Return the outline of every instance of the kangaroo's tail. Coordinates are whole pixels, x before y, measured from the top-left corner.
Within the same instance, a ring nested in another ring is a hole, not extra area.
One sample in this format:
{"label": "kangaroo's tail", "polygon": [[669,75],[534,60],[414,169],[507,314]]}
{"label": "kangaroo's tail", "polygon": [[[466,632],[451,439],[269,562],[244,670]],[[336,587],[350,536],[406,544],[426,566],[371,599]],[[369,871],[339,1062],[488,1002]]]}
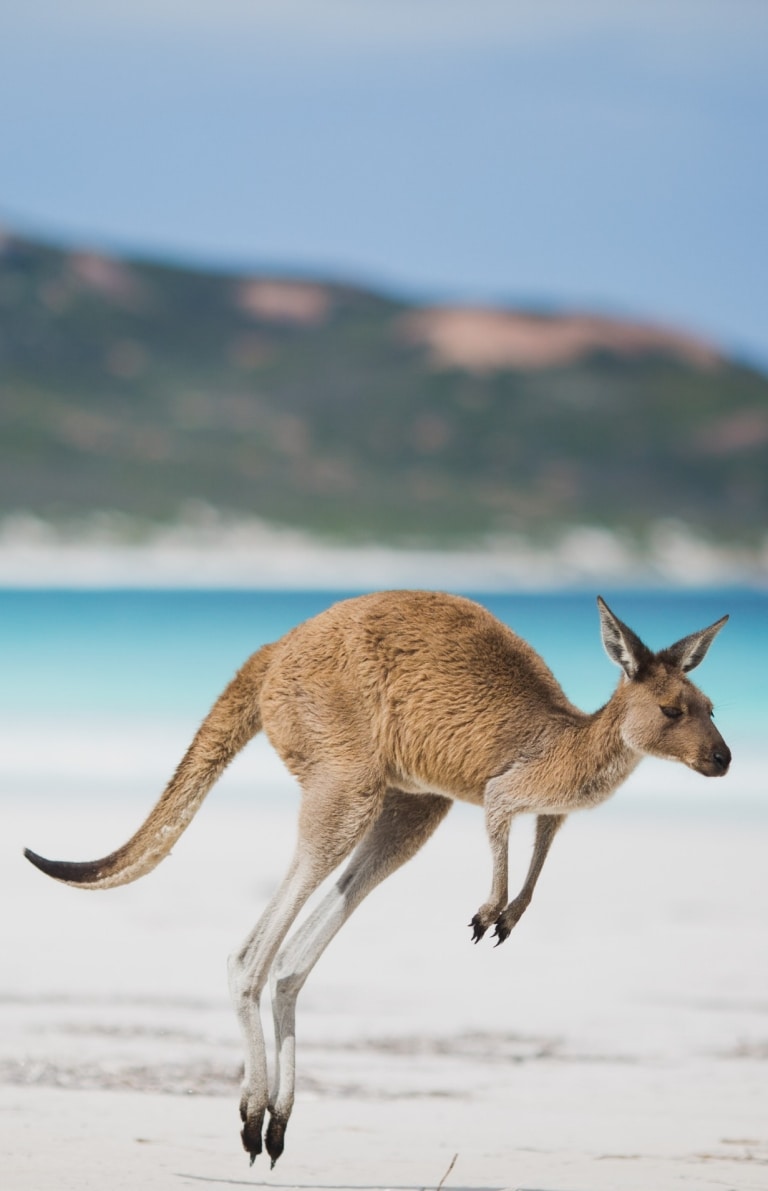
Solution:
{"label": "kangaroo's tail", "polygon": [[202,724],[167,787],[143,824],[127,843],[103,859],[86,862],[51,861],[27,849],[24,854],[36,867],[57,880],[86,888],[103,889],[129,883],[151,871],[167,854],[194,817],[208,792],[232,759],[262,727],[259,697],[273,648],[270,644],[251,656],[221,695]]}

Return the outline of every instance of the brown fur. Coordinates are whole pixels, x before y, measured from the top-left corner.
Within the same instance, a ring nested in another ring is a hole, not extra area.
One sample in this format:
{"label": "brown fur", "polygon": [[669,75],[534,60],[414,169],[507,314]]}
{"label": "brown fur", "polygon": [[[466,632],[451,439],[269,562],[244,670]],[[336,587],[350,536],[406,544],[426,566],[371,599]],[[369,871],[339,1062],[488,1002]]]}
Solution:
{"label": "brown fur", "polygon": [[[288,873],[247,941],[230,962],[231,987],[249,1051],[242,1103],[243,1141],[252,1158],[260,1151],[267,1098],[266,1059],[257,1002],[271,969],[278,1059],[265,1144],[274,1162],[281,1152],[293,1100],[293,1025],[296,996],[319,954],[368,891],[418,850],[457,799],[483,806],[493,862],[491,892],[470,923],[477,942],[494,923],[497,942],[503,941],[526,908],[554,836],[568,813],[606,800],[646,754],[677,760],[708,776],[726,773],[731,754],[711,720],[712,704],[685,675],[700,662],[726,618],[654,655],[599,599],[604,646],[624,673],[610,701],[596,713],[586,714],[569,702],[549,668],[529,645],[478,604],[452,595],[406,591],[375,594],[341,602],[252,655],[216,702],[156,806],[129,842],[103,860],[80,863],[50,861],[28,852],[31,861],[56,879],[94,889],[128,883],[152,869],[170,850],[229,761],[262,727],[303,790],[297,850]],[[510,823],[517,812],[538,815],[533,859],[521,892],[508,904],[507,852]],[[283,941],[303,903],[329,873],[354,851],[347,869],[316,912],[281,951]]]}

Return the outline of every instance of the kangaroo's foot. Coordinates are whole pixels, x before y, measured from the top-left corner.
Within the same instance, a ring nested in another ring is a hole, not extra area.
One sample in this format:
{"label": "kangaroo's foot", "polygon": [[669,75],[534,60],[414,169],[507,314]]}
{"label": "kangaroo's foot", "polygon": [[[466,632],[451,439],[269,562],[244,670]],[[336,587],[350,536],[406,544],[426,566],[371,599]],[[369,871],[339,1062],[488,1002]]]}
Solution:
{"label": "kangaroo's foot", "polygon": [[496,919],[493,937],[497,940],[495,946],[500,945],[509,935],[529,905],[530,899],[520,895],[511,902]]}
{"label": "kangaroo's foot", "polygon": [[486,902],[472,918],[468,925],[472,928],[472,940],[475,944],[482,939],[488,929],[499,917],[504,904]]}
{"label": "kangaroo's foot", "polygon": [[250,1156],[251,1166],[262,1151],[262,1133],[265,1108],[251,1107],[248,1095],[244,1093],[240,1102],[240,1115],[243,1122],[243,1127],[241,1131],[241,1136],[243,1147]]}
{"label": "kangaroo's foot", "polygon": [[277,1115],[270,1108],[270,1118],[265,1137],[265,1144],[267,1152],[271,1160],[272,1169],[283,1152],[285,1135],[288,1121]]}

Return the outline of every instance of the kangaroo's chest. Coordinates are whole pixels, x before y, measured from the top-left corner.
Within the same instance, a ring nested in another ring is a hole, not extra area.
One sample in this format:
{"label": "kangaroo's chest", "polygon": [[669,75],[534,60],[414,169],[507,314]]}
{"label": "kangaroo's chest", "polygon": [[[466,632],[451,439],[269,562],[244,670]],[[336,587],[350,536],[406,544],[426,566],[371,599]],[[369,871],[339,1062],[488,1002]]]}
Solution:
{"label": "kangaroo's chest", "polygon": [[544,753],[534,759],[517,761],[506,771],[488,782],[486,795],[492,790],[494,797],[502,796],[509,800],[517,813],[571,813],[576,810],[591,808],[607,800],[626,779],[639,762],[641,756],[627,752],[613,756],[594,766],[580,763],[580,758],[554,750],[551,754]]}

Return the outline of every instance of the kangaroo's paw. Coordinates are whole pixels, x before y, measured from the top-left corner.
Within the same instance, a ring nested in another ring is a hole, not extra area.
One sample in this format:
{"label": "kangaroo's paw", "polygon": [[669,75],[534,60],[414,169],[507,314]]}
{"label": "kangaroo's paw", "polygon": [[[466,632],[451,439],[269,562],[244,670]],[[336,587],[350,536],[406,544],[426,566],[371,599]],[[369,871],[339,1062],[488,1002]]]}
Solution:
{"label": "kangaroo's paw", "polygon": [[479,914],[475,914],[469,924],[473,931],[472,940],[475,943],[479,942],[483,937],[487,929],[487,924],[484,924],[481,919]]}
{"label": "kangaroo's paw", "polygon": [[495,946],[499,945],[506,940],[514,927],[522,916],[528,904],[528,900],[517,898],[506,907],[496,920],[493,935],[496,940]]}
{"label": "kangaroo's paw", "polygon": [[482,905],[474,916],[469,924],[473,932],[473,942],[477,943],[482,939],[488,929],[497,919],[500,913],[503,909],[504,903],[493,903],[487,902]]}
{"label": "kangaroo's paw", "polygon": [[243,1146],[250,1157],[251,1166],[262,1151],[262,1133],[264,1117],[264,1109],[250,1110],[248,1097],[244,1094],[240,1103],[240,1113],[243,1124],[241,1136]]}
{"label": "kangaroo's paw", "polygon": [[271,1161],[272,1169],[283,1152],[285,1135],[288,1121],[271,1113],[266,1133],[265,1140],[266,1149]]}
{"label": "kangaroo's paw", "polygon": [[496,939],[494,946],[498,946],[507,939],[511,931],[512,927],[506,924],[501,916],[494,927],[492,938]]}

